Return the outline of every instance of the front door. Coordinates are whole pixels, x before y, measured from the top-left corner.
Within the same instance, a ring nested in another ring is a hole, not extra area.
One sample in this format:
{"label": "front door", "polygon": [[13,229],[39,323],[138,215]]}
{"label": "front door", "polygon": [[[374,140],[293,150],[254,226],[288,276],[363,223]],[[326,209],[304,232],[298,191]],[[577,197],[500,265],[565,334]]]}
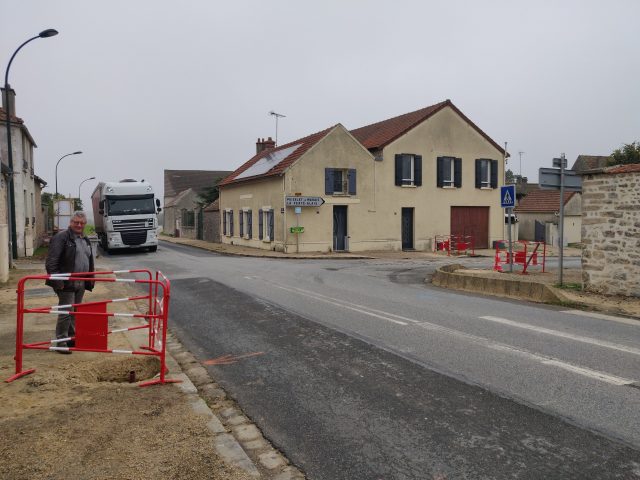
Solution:
{"label": "front door", "polygon": [[401,228],[402,250],[410,250],[414,249],[413,237],[414,209],[412,208],[402,208],[402,221]]}
{"label": "front door", "polygon": [[333,206],[333,251],[344,251],[348,249],[347,240],[347,206]]}

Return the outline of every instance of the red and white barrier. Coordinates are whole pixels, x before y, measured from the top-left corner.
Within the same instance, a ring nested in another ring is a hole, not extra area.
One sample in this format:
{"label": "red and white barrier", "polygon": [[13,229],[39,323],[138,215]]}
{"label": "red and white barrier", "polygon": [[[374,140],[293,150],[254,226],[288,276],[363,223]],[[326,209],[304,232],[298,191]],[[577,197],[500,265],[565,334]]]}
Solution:
{"label": "red and white barrier", "polygon": [[[17,312],[15,374],[4,381],[9,382],[34,372],[34,369],[23,370],[23,350],[29,349],[57,351],[73,351],[158,356],[160,361],[160,373],[158,379],[140,383],[140,386],[179,382],[179,380],[165,378],[166,368],[166,340],[170,293],[170,280],[161,272],[156,272],[154,277],[150,270],[136,269],[132,270],[105,271],[26,276],[19,281],[17,291]],[[121,282],[138,283],[148,286],[148,294],[122,298],[104,300],[75,304],[25,308],[25,283],[34,280],[89,280],[93,282]],[[32,314],[75,315],[75,336],[42,342],[24,343],[24,325],[25,317]],[[108,349],[108,335],[131,330],[148,329],[148,343],[137,350]],[[148,300],[147,314],[107,312],[107,304],[141,300]],[[144,319],[146,323],[136,326],[114,330],[109,328],[107,320],[111,317],[127,317]],[[115,278],[115,274],[145,274],[145,279]],[[60,342],[75,341],[75,347],[59,347]]]}

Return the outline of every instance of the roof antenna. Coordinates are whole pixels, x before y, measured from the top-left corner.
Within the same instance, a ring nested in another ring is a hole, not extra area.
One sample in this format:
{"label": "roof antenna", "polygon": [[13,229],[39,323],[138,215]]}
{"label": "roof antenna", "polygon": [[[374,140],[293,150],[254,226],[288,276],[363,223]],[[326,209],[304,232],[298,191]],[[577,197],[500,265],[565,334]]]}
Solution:
{"label": "roof antenna", "polygon": [[275,141],[275,146],[279,145],[278,144],[278,119],[283,117],[287,117],[285,115],[277,113],[273,110],[269,112],[269,115],[274,116],[276,120],[276,124]]}

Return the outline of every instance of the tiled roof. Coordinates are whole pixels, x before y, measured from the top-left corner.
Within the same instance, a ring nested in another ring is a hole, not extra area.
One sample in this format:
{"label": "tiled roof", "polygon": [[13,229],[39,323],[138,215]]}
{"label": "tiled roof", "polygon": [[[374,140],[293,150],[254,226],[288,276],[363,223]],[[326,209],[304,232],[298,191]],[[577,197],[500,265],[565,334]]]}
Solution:
{"label": "tiled roof", "polygon": [[201,194],[208,188],[214,186],[217,179],[226,177],[231,171],[192,170],[164,170],[164,197],[172,197],[189,188],[193,188],[196,193]]}
{"label": "tiled roof", "polygon": [[412,112],[356,129],[350,133],[368,149],[376,149],[384,147],[406,133],[413,128],[447,106],[451,108],[459,115],[473,128],[487,140],[497,149],[504,154],[504,149],[501,147],[469,119],[448,99],[446,101]]}
{"label": "tiled roof", "polygon": [[[234,171],[220,183],[221,186],[277,175],[282,173],[313,146],[326,136],[335,126],[302,138],[277,147],[273,149],[267,149],[257,154]],[[258,162],[261,159],[272,153],[287,149],[294,146],[298,146],[295,150],[279,162],[266,172],[258,175],[250,176],[237,179],[238,176]]]}
{"label": "tiled roof", "polygon": [[[515,209],[516,212],[523,213],[531,212],[552,213],[559,210],[560,202],[560,194],[559,190],[550,190],[538,189],[532,191],[520,201],[519,205]],[[576,192],[564,192],[564,205],[568,202]]]}
{"label": "tiled roof", "polygon": [[208,212],[209,211],[219,211],[219,199],[216,199],[216,200],[208,205],[204,208],[204,211]]}
{"label": "tiled roof", "polygon": [[611,167],[606,169],[603,173],[608,174],[614,174],[633,173],[640,172],[640,164],[629,164],[625,165],[619,165]]}
{"label": "tiled roof", "polygon": [[[22,124],[24,123],[23,119],[14,115],[11,115],[11,121],[15,123]],[[1,106],[0,108],[0,121],[5,122],[6,122],[6,112]]]}
{"label": "tiled roof", "polygon": [[588,170],[592,170],[606,167],[610,157],[608,156],[581,155],[580,155],[579,155],[573,165],[571,170],[578,172],[582,172]]}

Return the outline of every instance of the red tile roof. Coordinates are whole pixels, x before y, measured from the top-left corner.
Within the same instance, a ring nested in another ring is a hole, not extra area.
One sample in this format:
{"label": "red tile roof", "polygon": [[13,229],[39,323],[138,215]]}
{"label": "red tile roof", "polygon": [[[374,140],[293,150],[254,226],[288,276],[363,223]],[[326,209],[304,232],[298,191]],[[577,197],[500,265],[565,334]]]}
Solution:
{"label": "red tile roof", "polygon": [[[520,213],[537,212],[551,213],[559,211],[560,201],[560,194],[559,190],[554,190],[536,189],[538,190],[533,190],[523,198],[515,209],[515,211]],[[576,192],[564,192],[564,204],[566,205]]]}
{"label": "red tile roof", "polygon": [[406,133],[413,128],[447,106],[451,108],[459,115],[473,128],[479,133],[504,155],[504,150],[460,111],[448,98],[446,101],[412,112],[356,129],[350,133],[368,149],[376,149],[384,147]]}
{"label": "red tile roof", "polygon": [[[335,126],[324,130],[286,144],[277,147],[273,149],[267,149],[257,154],[241,166],[220,182],[219,186],[225,186],[230,184],[253,180],[260,178],[275,176],[281,174],[290,166],[313,146],[325,137]],[[300,146],[265,173],[248,177],[237,179],[235,178],[241,174],[256,163],[262,158],[271,153],[286,149],[298,145]]]}
{"label": "red tile roof", "polygon": [[614,166],[603,171],[603,173],[610,174],[616,174],[631,173],[640,172],[640,164],[629,164],[623,165]]}

